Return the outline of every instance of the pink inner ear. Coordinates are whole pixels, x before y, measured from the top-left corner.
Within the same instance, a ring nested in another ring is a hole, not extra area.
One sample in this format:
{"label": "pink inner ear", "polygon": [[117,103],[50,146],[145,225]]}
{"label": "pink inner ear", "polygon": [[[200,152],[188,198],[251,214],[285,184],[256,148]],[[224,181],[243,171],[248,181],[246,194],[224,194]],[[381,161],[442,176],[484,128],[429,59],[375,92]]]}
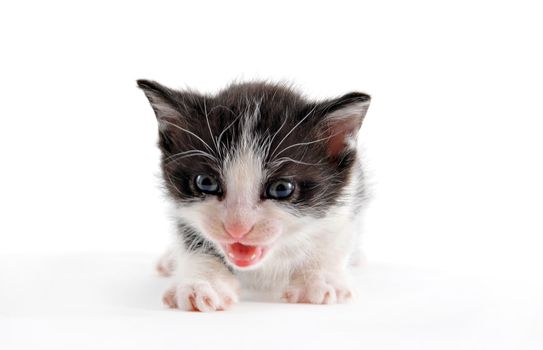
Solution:
{"label": "pink inner ear", "polygon": [[349,117],[333,120],[330,123],[329,129],[330,137],[327,142],[328,150],[329,155],[333,157],[337,157],[345,150],[348,145],[348,139],[355,136],[357,132],[360,127],[361,122],[361,118],[355,117]]}

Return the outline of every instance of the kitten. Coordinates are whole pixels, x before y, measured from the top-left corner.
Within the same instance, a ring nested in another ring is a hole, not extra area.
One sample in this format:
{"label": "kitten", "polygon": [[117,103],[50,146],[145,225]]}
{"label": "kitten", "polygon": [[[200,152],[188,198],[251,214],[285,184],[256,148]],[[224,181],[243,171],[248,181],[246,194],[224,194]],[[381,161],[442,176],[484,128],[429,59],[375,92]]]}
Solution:
{"label": "kitten", "polygon": [[357,219],[365,198],[363,174],[356,148],[356,137],[369,105],[371,96],[356,92],[322,102],[310,101],[284,85],[254,82],[232,85],[215,95],[205,95],[192,91],[176,91],[149,80],[138,80],[138,84],[149,100],[158,120],[160,148],[162,152],[162,169],[166,191],[173,204],[180,242],[179,246],[166,254],[159,264],[159,270],[166,274],[176,273],[175,284],[164,294],[164,302],[171,307],[203,311],[224,310],[237,301],[240,285],[250,288],[279,291],[285,301],[297,303],[329,304],[346,301],[353,296],[347,280],[346,268],[357,247]]}

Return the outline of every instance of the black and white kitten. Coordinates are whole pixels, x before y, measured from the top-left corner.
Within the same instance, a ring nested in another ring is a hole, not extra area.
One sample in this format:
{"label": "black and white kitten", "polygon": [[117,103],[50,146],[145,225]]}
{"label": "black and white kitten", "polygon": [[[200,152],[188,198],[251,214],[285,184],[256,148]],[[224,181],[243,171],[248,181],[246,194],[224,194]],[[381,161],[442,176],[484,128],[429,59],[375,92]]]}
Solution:
{"label": "black and white kitten", "polygon": [[240,286],[277,291],[285,301],[329,304],[347,301],[352,295],[347,279],[347,265],[357,251],[357,218],[365,197],[363,174],[356,147],[356,137],[369,105],[371,96],[356,92],[322,102],[310,101],[284,85],[252,82],[232,85],[215,95],[203,95],[193,91],[175,91],[152,81],[138,80],[138,86],[146,93],[158,120],[163,177],[168,196],[172,200],[181,243],[161,260],[159,267],[163,274],[175,274],[175,284],[163,295],[166,305],[186,310],[212,311],[225,309],[237,301]]}

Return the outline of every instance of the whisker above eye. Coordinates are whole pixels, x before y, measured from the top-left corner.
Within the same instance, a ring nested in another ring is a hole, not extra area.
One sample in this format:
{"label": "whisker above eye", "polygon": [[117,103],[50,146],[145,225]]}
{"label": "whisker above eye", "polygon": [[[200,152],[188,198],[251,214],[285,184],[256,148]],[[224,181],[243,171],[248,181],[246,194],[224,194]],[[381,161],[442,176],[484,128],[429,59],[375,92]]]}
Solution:
{"label": "whisker above eye", "polygon": [[288,110],[286,110],[285,113],[285,118],[281,125],[280,126],[271,138],[269,139],[268,144],[266,148],[267,149],[267,153],[269,153],[269,149],[270,149],[273,142],[275,138],[279,133],[282,129],[286,123],[288,119]]}
{"label": "whisker above eye", "polygon": [[276,154],[275,155],[276,157],[287,150],[294,147],[308,145],[321,142],[329,139],[335,136],[336,135],[330,135],[330,136],[312,141],[296,143],[297,144],[293,144],[284,148]]}
{"label": "whisker above eye", "polygon": [[165,159],[166,162],[182,159],[194,156],[200,156],[205,157],[212,160],[218,164],[220,164],[219,163],[218,159],[214,156],[204,151],[198,150],[189,150],[172,155],[166,158]]}
{"label": "whisker above eye", "polygon": [[172,126],[195,137],[196,138],[211,152],[214,152],[212,148],[200,137],[194,133],[189,130],[185,129],[174,123],[169,122],[165,120],[162,120],[162,122]]}
{"label": "whisker above eye", "polygon": [[215,157],[204,151],[195,149],[191,149],[193,150],[189,150],[177,153],[169,156],[164,159],[167,160],[180,156],[193,153],[204,154],[209,156],[215,158]]}
{"label": "whisker above eye", "polygon": [[[173,162],[177,162],[183,159],[187,158],[200,156],[203,157],[210,159],[210,158],[205,155],[201,154],[191,154],[187,155],[179,157],[172,159],[167,162],[168,164]],[[220,164],[214,160],[212,159],[216,164],[214,164],[214,168],[218,169],[217,170],[217,172],[220,168]]]}
{"label": "whisker above eye", "polygon": [[296,129],[313,113],[317,107],[317,105],[315,105],[296,125],[284,136],[275,148],[271,155],[272,158],[275,154],[275,153],[279,147],[288,137],[292,132]]}
{"label": "whisker above eye", "polygon": [[302,165],[315,166],[320,165],[323,163],[321,162],[313,163],[309,163],[298,160],[288,157],[281,157],[281,158],[274,160],[271,164],[272,167],[276,167],[286,162],[291,162]]}
{"label": "whisker above eye", "polygon": [[215,138],[211,129],[207,108],[207,105],[205,97],[203,101],[204,105],[204,110],[206,121],[210,135],[215,147],[215,151],[218,152],[218,146],[216,138]]}
{"label": "whisker above eye", "polygon": [[241,112],[219,135],[217,139],[217,144],[219,148],[218,147],[219,154],[222,154],[222,145],[221,140],[225,132],[231,127],[241,118],[242,114]]}

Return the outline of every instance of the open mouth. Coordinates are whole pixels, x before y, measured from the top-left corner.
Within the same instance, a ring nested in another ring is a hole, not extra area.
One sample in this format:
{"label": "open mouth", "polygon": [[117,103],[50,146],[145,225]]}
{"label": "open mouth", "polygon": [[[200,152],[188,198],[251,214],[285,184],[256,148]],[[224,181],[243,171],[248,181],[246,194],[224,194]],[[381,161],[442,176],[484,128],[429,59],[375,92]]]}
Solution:
{"label": "open mouth", "polygon": [[239,267],[246,267],[254,265],[263,259],[264,251],[264,247],[258,246],[253,246],[245,245],[241,243],[237,242],[238,243],[227,244],[225,247],[226,254],[229,260],[234,264]]}

